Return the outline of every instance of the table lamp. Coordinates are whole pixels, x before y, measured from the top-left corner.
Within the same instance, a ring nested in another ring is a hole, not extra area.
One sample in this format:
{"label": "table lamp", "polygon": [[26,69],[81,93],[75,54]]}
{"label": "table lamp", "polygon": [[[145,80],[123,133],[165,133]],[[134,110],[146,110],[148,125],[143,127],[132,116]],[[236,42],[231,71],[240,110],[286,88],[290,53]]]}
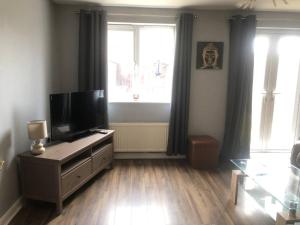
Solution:
{"label": "table lamp", "polygon": [[44,151],[45,153],[45,148],[43,147],[43,143],[41,143],[41,139],[43,139],[47,137],[47,125],[45,120],[35,120],[28,122],[27,125],[29,139],[33,140],[33,142],[31,145],[31,151],[33,155],[38,155],[43,153]]}

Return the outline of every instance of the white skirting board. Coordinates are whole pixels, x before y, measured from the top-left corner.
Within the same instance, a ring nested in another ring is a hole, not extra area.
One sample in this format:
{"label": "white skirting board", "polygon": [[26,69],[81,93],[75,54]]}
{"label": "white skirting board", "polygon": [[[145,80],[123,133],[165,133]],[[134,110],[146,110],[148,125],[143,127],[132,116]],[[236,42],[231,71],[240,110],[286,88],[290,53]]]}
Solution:
{"label": "white skirting board", "polygon": [[8,225],[9,223],[20,210],[23,206],[23,200],[24,199],[20,198],[4,213],[4,214],[0,219],[0,224],[3,225]]}
{"label": "white skirting board", "polygon": [[166,152],[167,143],[168,137],[168,127],[169,127],[168,123],[110,123],[110,129],[115,130],[114,141],[114,146],[115,152]]}

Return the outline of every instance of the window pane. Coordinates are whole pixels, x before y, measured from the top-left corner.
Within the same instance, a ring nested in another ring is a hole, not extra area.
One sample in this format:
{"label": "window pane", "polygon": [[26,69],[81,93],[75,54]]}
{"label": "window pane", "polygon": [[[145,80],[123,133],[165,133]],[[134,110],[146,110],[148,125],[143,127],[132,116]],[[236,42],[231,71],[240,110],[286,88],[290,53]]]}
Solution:
{"label": "window pane", "polygon": [[136,87],[142,101],[149,102],[171,102],[171,92],[173,71],[174,49],[175,42],[174,27],[143,27],[138,31],[140,32],[139,45],[139,83],[138,87]]}
{"label": "window pane", "polygon": [[287,36],[280,39],[278,45],[278,51],[279,59],[277,76],[276,87],[274,94],[275,98],[274,105],[273,119],[272,124],[271,137],[269,141],[268,148],[275,149],[289,149],[292,147],[294,138],[294,129],[293,124],[295,113],[295,106],[297,83],[298,79],[300,52],[300,37]]}
{"label": "window pane", "polygon": [[262,149],[261,133],[260,133],[262,110],[263,99],[265,95],[264,85],[266,66],[267,59],[270,41],[268,36],[256,36],[254,43],[254,72],[253,83],[252,106],[252,117],[251,140],[251,149]]}
{"label": "window pane", "polygon": [[110,25],[108,32],[108,83],[109,101],[112,102],[171,102],[171,92],[173,72],[173,67],[175,40],[175,27],[171,26],[131,25]]}
{"label": "window pane", "polygon": [[132,91],[132,83],[134,72],[134,32],[130,30],[108,30],[108,90],[108,95],[109,101],[131,101]]}

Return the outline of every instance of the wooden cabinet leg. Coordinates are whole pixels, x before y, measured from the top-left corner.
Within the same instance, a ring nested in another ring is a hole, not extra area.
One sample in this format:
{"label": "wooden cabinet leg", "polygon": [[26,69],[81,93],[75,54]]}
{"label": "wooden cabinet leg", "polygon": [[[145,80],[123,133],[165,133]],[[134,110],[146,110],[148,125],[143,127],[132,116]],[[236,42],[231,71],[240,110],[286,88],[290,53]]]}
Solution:
{"label": "wooden cabinet leg", "polygon": [[63,207],[63,205],[62,200],[61,202],[60,200],[56,202],[56,210],[57,214],[61,214]]}
{"label": "wooden cabinet leg", "polygon": [[113,161],[105,167],[107,168],[105,169],[109,169],[109,170],[113,169]]}
{"label": "wooden cabinet leg", "polygon": [[231,199],[234,205],[238,204],[237,203],[238,191],[238,183],[241,177],[246,176],[239,170],[232,170],[231,187]]}

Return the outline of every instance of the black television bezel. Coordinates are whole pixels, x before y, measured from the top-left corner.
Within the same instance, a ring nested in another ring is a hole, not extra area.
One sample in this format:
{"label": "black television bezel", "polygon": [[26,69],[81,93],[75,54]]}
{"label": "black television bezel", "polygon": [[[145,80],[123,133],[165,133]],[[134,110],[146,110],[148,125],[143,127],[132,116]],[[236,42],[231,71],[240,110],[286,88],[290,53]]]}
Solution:
{"label": "black television bezel", "polygon": [[86,93],[100,91],[102,96],[101,98],[104,98],[104,90],[98,89],[100,90],[95,90],[81,91],[75,92],[57,93],[51,94],[49,95],[50,111],[50,133],[51,131],[50,138],[51,142],[62,141],[64,141],[71,142],[89,134],[94,130],[99,128],[103,128],[104,127],[104,123],[94,127],[76,132],[73,132],[73,133],[62,138],[53,138],[53,134],[52,129],[53,131],[53,125],[52,120],[53,122],[53,117],[51,107],[51,97],[56,95],[67,95],[71,96],[73,94],[82,93]]}

